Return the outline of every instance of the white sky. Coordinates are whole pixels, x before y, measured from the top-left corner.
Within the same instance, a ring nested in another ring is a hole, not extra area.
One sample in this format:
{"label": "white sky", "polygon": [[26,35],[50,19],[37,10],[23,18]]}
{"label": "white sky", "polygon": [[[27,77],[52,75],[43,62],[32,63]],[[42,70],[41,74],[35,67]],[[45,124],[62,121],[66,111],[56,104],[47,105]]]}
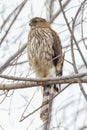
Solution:
{"label": "white sky", "polygon": [[[24,122],[19,122],[21,116],[26,106],[32,97],[35,91],[37,90],[36,94],[35,95],[26,112],[26,114],[28,114],[37,108],[41,105],[42,97],[42,93],[40,88],[36,88],[32,89],[15,90],[12,96],[7,98],[1,103],[0,108],[0,124],[3,128],[5,130],[41,130],[41,127],[40,129],[42,123],[40,119],[39,118],[39,111],[23,121]],[[10,31],[9,34],[6,39],[6,42],[1,46],[0,51],[0,65],[4,63],[8,57],[18,50],[18,47],[22,45],[19,43],[23,44],[27,42],[27,37],[29,29],[28,23],[29,19],[36,16],[40,16],[45,17],[46,15],[46,11],[44,5],[44,1],[42,0],[32,0],[32,4],[30,0],[29,0],[27,4],[20,15],[19,15],[18,19]],[[56,116],[53,116],[53,124],[55,127],[60,124],[62,123],[60,130],[64,130],[63,126],[64,127],[68,127],[66,126],[68,125],[69,130],[74,130],[75,124],[75,119],[72,117],[76,115],[78,110],[84,109],[85,107],[87,108],[84,98],[80,92],[79,88],[77,85],[73,85],[68,89],[63,92],[63,93],[56,97],[53,108],[54,108],[53,114],[55,115],[56,112]],[[52,25],[52,26],[59,34],[61,38],[62,44],[64,46],[70,44],[69,33],[68,31],[62,32],[62,31],[66,29],[66,26],[60,26],[64,24],[66,24],[65,23],[63,18],[61,14],[55,21]],[[8,15],[22,0],[0,0],[0,12],[4,11],[3,12],[3,17],[1,12],[0,21],[0,26],[3,22],[3,19],[5,19]],[[87,120],[86,120],[85,116],[87,113],[85,110],[80,112],[82,116],[79,119],[76,124],[77,128],[83,125],[85,120],[85,124],[87,124]],[[22,70],[21,67],[17,67],[16,74],[14,75],[21,76],[19,75],[26,76],[29,65],[28,67],[28,63],[26,66],[25,64]],[[64,65],[64,75],[66,75],[73,72],[73,69],[69,63],[65,62]],[[77,8],[73,8],[69,11],[67,11],[67,17],[70,22],[72,17],[74,17],[74,14]],[[80,4],[81,0],[72,0],[72,3],[66,8],[68,9],[74,6],[78,6]],[[74,53],[77,55],[76,59],[78,65],[83,64],[81,59],[77,51]],[[79,41],[80,37],[81,39],[79,25],[75,33],[78,38]],[[20,36],[20,39],[14,42],[14,37],[16,37],[21,33],[19,32],[23,32],[23,35]],[[66,55],[66,59],[70,61],[71,61],[70,52],[69,50]],[[20,61],[25,59],[26,61],[27,59],[26,50],[25,53],[20,59]],[[6,28],[9,24],[9,23],[7,24],[5,28],[0,37],[1,38],[4,33]],[[65,106],[72,101],[72,104],[67,107]],[[55,6],[57,9],[57,0],[55,0]],[[14,74],[15,68],[14,68],[12,72],[9,74]],[[84,33],[87,34],[87,29],[85,29]],[[31,6],[29,5],[33,5],[33,11],[31,7]],[[82,49],[84,49],[84,46],[82,44]],[[87,54],[85,50],[84,50],[84,54]],[[13,93],[11,92],[13,91],[9,92],[9,95]],[[1,100],[3,99],[3,95],[0,99]],[[31,9],[33,13],[32,17],[31,11]],[[83,68],[81,71],[84,72]],[[2,6],[3,8],[5,10],[2,10]],[[64,107],[66,109],[61,109]],[[12,46],[9,45],[12,43]],[[0,130],[2,130],[2,128],[0,128]],[[67,121],[66,119],[67,116]]]}

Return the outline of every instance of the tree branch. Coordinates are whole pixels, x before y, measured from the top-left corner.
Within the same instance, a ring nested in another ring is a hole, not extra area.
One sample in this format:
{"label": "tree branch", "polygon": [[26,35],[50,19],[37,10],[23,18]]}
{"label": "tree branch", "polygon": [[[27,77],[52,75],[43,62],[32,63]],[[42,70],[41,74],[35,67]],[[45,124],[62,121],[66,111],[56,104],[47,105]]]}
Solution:
{"label": "tree branch", "polygon": [[[77,48],[82,59],[87,69],[87,63],[85,59],[79,46],[78,45],[78,44],[74,35],[71,29],[66,16],[64,11],[63,8],[61,1],[62,0],[57,1],[59,2],[62,13],[65,20],[67,26],[72,38],[73,38],[74,41]],[[85,5],[83,4],[87,1],[85,0],[80,4],[83,5]],[[82,7],[83,6],[81,6],[81,7]]]}
{"label": "tree branch", "polygon": [[2,73],[8,66],[11,62],[12,60],[13,62],[13,58],[14,60],[19,54],[23,52],[23,51],[26,47],[26,44],[24,44],[20,49],[7,59],[7,60],[0,68],[0,73]]}
{"label": "tree branch", "polygon": [[3,78],[10,80],[20,81],[24,81],[37,82],[43,82],[52,81],[53,83],[53,81],[66,80],[64,81],[69,80],[73,80],[75,78],[81,78],[87,76],[87,72],[83,73],[81,73],[70,75],[57,77],[55,78],[31,78],[17,77],[5,75],[0,74],[0,77]]}
{"label": "tree branch", "polygon": [[74,83],[78,83],[78,80],[76,79],[80,78],[80,81],[83,83],[87,83],[87,73],[83,73],[79,74],[75,74],[71,76],[70,75],[66,76],[63,76],[55,78],[48,78],[44,79],[44,78],[39,79],[33,78],[25,78],[21,77],[23,78],[17,77],[2,75],[0,75],[1,78],[5,78],[9,80],[10,80],[23,81],[18,83],[4,84],[0,84],[0,90],[9,90],[16,89],[29,88],[37,86],[41,86],[42,83],[43,85],[50,84],[61,84]]}
{"label": "tree branch", "polygon": [[14,17],[11,23],[6,31],[6,32],[2,38],[0,42],[0,46],[6,37],[9,31],[13,25],[17,18],[20,13],[28,0],[24,0],[21,5],[20,7],[19,5],[19,9],[17,13]]}
{"label": "tree branch", "polygon": [[[61,9],[60,9],[55,13],[57,14],[53,14],[55,15],[51,18],[50,23],[51,24],[52,24],[54,20],[58,17],[61,12]],[[64,8],[69,4],[71,0],[67,0],[63,5],[63,9]]]}

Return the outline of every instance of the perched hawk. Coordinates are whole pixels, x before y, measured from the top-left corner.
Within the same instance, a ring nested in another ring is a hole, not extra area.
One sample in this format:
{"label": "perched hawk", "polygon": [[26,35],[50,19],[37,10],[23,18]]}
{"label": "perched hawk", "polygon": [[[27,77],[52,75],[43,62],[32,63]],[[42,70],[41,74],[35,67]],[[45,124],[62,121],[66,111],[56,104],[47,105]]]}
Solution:
{"label": "perched hawk", "polygon": [[[36,76],[36,77],[43,78],[48,78],[53,77],[53,78],[57,76],[62,74],[63,59],[62,52],[62,48],[60,40],[58,34],[53,30],[48,22],[44,19],[39,17],[34,17],[36,18],[31,19],[29,24],[30,26],[30,31],[28,37],[27,51],[28,51],[29,64],[33,71],[35,72]],[[44,121],[48,120],[50,113],[52,104],[52,100],[51,100],[55,94],[57,90],[57,88],[55,84],[53,85],[43,85],[43,99],[42,106],[40,116],[43,121]],[[47,105],[44,105],[45,104]]]}

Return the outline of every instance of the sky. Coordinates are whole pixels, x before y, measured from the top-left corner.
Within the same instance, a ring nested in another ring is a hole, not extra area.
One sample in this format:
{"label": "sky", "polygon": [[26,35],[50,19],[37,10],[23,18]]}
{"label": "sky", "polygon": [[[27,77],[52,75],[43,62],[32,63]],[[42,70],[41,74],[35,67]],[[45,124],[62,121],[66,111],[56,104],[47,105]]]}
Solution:
{"label": "sky", "polygon": [[[23,121],[21,123],[20,120],[21,116],[26,108],[27,104],[29,106],[28,107],[25,113],[25,115],[29,114],[30,113],[41,105],[42,99],[42,89],[38,87],[36,88],[29,88],[25,89],[13,90],[8,93],[8,95],[2,103],[3,98],[4,100],[4,95],[0,97],[0,102],[2,102],[0,106],[0,130],[42,130],[43,123],[42,122],[39,117],[40,111],[40,110],[35,113]],[[87,111],[86,112],[87,105],[86,107],[86,102],[80,90],[78,85],[72,85],[62,93],[57,96],[54,100],[52,116],[53,117],[52,121],[52,125],[54,128],[54,130],[58,129],[56,127],[60,126],[60,130],[65,130],[67,127],[67,130],[75,130],[87,123],[86,117]],[[45,7],[44,0],[28,0],[28,1],[23,10],[15,22],[5,40],[0,48],[0,66],[3,65],[6,60],[13,54],[24,44],[27,42],[28,33],[30,28],[29,27],[29,20],[33,17],[39,16],[46,18],[48,13],[46,9],[48,9],[48,4],[45,9]],[[52,23],[52,27],[59,35],[61,39],[62,45],[63,47],[67,45],[70,45],[70,35],[68,31],[62,14],[60,14],[60,16]],[[0,0],[0,26],[1,26],[3,22],[11,12],[14,8],[22,2],[22,0],[8,0],[4,0]],[[22,65],[24,66],[11,67],[6,70],[3,74],[14,75],[12,76],[17,76],[36,77],[29,71],[28,73],[29,67],[28,62],[25,62],[27,63]],[[72,0],[72,1],[66,9],[66,15],[69,22],[71,22],[75,15],[75,13],[79,6],[81,2],[81,0],[77,0],[77,1]],[[63,71],[63,75],[73,74],[74,72],[73,68],[69,63],[65,61]],[[65,52],[65,59],[71,62],[72,61],[70,48],[66,48],[62,50]],[[76,59],[76,63],[79,69],[79,66],[83,65],[82,59],[81,58],[77,50],[75,50]],[[75,37],[76,35],[78,42],[81,38],[81,28],[79,24],[76,28],[75,33]],[[26,48],[24,52],[20,57],[17,62],[26,61],[27,61],[27,59]],[[11,18],[6,25],[2,31],[1,30],[0,38],[4,35],[13,17],[11,17]],[[54,11],[55,12],[59,9],[59,5],[57,1],[58,0],[55,0]],[[80,44],[81,49],[86,58],[87,58],[86,54],[87,54],[83,44],[82,45]],[[84,37],[86,37],[87,31],[85,27],[87,23],[84,23],[83,27],[84,29]],[[4,80],[0,79],[1,84],[2,83],[12,83],[12,81]],[[83,72],[86,70],[84,66],[79,72]],[[80,18],[78,18],[77,22],[78,24],[78,22]],[[66,85],[62,85],[63,88]],[[87,9],[86,12],[87,14]],[[85,84],[84,87],[85,89]],[[79,117],[78,119],[76,118]]]}

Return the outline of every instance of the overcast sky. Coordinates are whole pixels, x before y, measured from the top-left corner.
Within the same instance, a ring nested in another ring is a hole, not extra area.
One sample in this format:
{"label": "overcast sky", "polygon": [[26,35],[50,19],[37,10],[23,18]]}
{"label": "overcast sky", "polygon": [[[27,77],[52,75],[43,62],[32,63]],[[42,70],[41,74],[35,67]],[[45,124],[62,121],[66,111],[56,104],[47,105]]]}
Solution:
{"label": "overcast sky", "polygon": [[[28,114],[37,108],[41,105],[42,97],[42,92],[41,88],[32,88],[30,89],[26,89],[20,90],[10,91],[7,98],[1,103],[0,108],[0,124],[2,128],[0,128],[0,130],[41,130],[42,121],[40,120],[39,115],[39,111],[26,119],[22,122],[19,122],[20,118],[29,102],[30,102],[29,106],[25,114],[26,115]],[[27,38],[29,29],[30,29],[28,24],[30,19],[37,16],[47,18],[47,14],[44,2],[44,0],[33,0],[29,0],[20,14],[17,20],[14,24],[12,28],[9,32],[9,34],[6,38],[3,45],[1,46],[0,51],[0,65],[2,65],[6,60],[7,59],[18,50],[18,48],[27,42]],[[69,117],[73,117],[73,113],[76,114],[78,109],[84,109],[84,104],[87,104],[86,103],[80,91],[79,87],[74,87],[77,85],[72,86],[57,97],[55,99],[53,109],[54,107],[53,116],[53,123],[54,127],[55,127],[63,122],[62,126],[61,126],[60,130],[66,130],[62,127],[66,127],[68,124],[69,130],[74,130],[75,124],[74,126],[75,121],[74,118]],[[62,42],[62,46],[69,45],[70,43],[70,35],[65,24],[65,22],[62,15],[60,15],[54,22],[52,25],[53,29],[57,31],[59,34]],[[1,13],[0,20],[0,27],[6,18],[17,5],[19,5],[22,0],[0,0],[0,15]],[[74,16],[76,11],[80,4],[81,0],[72,0],[71,4],[66,8],[67,13],[66,13],[68,21],[70,22]],[[29,75],[28,74],[29,67],[27,63],[26,65],[18,67],[17,66],[16,70],[14,66],[13,71],[10,72],[11,75],[15,75],[20,76],[20,75],[25,76],[27,75],[30,77],[34,77],[34,75]],[[69,63],[65,62],[64,65],[64,75],[71,74],[72,74],[73,70],[73,69]],[[76,123],[78,129],[79,124],[83,126],[86,114],[83,111],[82,116],[79,121],[78,119],[77,125]],[[82,61],[77,51],[74,53],[78,56],[76,58],[77,64],[77,65],[81,65]],[[81,39],[80,30],[79,26],[77,26],[75,33],[79,40]],[[70,61],[71,63],[70,51],[66,49],[63,52],[68,51],[66,54],[66,59]],[[27,55],[25,50],[24,54],[20,59],[19,61],[27,60]],[[0,39],[3,36],[10,22],[9,20],[9,22],[1,33]],[[59,9],[59,5],[57,1],[58,0],[55,0],[55,12]],[[84,29],[84,37],[85,37],[87,33],[87,29],[85,27]],[[4,95],[0,97],[0,101],[2,101],[4,97]],[[14,41],[19,35],[19,40],[15,40],[15,43]],[[84,50],[83,54],[87,54],[85,50]],[[11,81],[4,81],[9,83]],[[82,49],[84,49],[83,45],[82,44]],[[31,102],[30,101],[33,96],[33,98]],[[68,107],[68,104],[72,104],[70,105]],[[83,72],[83,68],[81,71]],[[4,72],[7,73],[8,71]],[[19,33],[21,32],[22,34]]]}

